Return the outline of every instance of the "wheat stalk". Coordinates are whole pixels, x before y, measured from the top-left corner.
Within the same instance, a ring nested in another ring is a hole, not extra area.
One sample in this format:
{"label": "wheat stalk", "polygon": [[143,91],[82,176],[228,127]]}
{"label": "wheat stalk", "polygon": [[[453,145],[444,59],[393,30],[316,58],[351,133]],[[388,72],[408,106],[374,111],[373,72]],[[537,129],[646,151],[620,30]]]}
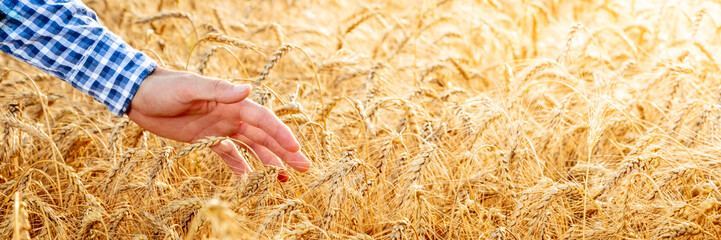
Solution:
{"label": "wheat stalk", "polygon": [[44,227],[49,229],[50,227],[54,228],[58,236],[67,236],[64,225],[63,221],[52,207],[51,205],[43,201],[39,198],[35,196],[25,196],[24,200],[25,200],[30,208],[41,215],[44,220]]}
{"label": "wheat stalk", "polygon": [[124,167],[131,161],[131,159],[136,152],[135,149],[130,149],[123,154],[122,153],[121,158],[113,168],[108,175],[104,185],[104,191],[107,191],[106,192],[115,188],[114,184],[116,179],[119,174],[120,173],[124,171]]}
{"label": "wheat stalk", "polygon": [[127,128],[130,124],[130,120],[127,118],[122,118],[113,128],[113,130],[110,135],[110,137],[108,141],[109,148],[114,151],[122,144],[119,142],[120,138],[120,133]]}
{"label": "wheat stalk", "polygon": [[470,76],[468,73],[468,72],[456,59],[452,58],[447,58],[446,61],[449,61],[459,73],[463,78],[466,81],[470,81]]}
{"label": "wheat stalk", "polygon": [[262,54],[259,48],[253,44],[249,42],[230,37],[219,33],[208,33],[202,38],[197,43],[207,42],[211,42],[225,44],[238,48],[251,50]]}
{"label": "wheat stalk", "polygon": [[239,197],[234,205],[238,205],[239,202],[244,201],[253,196],[261,195],[267,192],[272,181],[276,179],[280,169],[275,168],[267,165],[265,171],[255,172],[250,174],[245,181],[244,186],[239,189],[243,190],[239,193]]}
{"label": "wheat stalk", "polygon": [[146,182],[146,186],[149,195],[153,190],[155,185],[155,181],[159,174],[159,173],[173,163],[170,159],[170,153],[172,149],[166,146],[159,155],[156,160],[148,174],[148,179]]}
{"label": "wheat stalk", "polygon": [[[275,222],[285,214],[293,211],[304,204],[301,200],[295,199],[291,199],[277,206],[264,218],[263,222],[259,228],[256,232],[256,237],[260,237],[264,230],[274,222]],[[292,235],[297,235],[295,234],[289,234]]]}
{"label": "wheat stalk", "polygon": [[318,118],[317,122],[321,122],[325,123],[326,121],[330,115],[334,107],[335,108],[338,104],[338,103],[341,98],[339,97],[334,97],[329,103],[325,105],[325,106],[319,113],[317,118]]}
{"label": "wheat stalk", "polygon": [[556,62],[561,62],[570,50],[575,35],[577,31],[584,27],[582,23],[576,23],[569,31],[567,35],[566,44],[565,42],[564,48],[560,55],[557,57]]}
{"label": "wheat stalk", "polygon": [[110,218],[110,220],[108,228],[108,233],[111,235],[108,237],[112,237],[117,234],[116,231],[117,230],[120,223],[127,218],[131,210],[131,208],[129,204],[125,203],[118,206],[112,214]]}
{"label": "wheat stalk", "polygon": [[184,232],[188,233],[194,229],[191,223],[194,219],[198,210],[202,208],[205,204],[205,201],[197,198],[190,198],[178,201],[177,201],[172,204],[162,211],[160,215],[160,219],[177,219],[177,220]]}
{"label": "wheat stalk", "polygon": [[709,114],[711,111],[711,107],[709,106],[705,108],[704,109],[701,113],[698,120],[695,123],[692,130],[693,131],[693,135],[689,137],[686,141],[686,146],[688,147],[695,143],[698,137],[702,132],[705,123],[707,122]]}
{"label": "wheat stalk", "polygon": [[[280,235],[281,239],[303,239],[304,235],[318,228],[310,222],[308,218],[298,210],[293,210],[290,215],[293,217],[296,217],[301,221],[292,227],[293,230],[289,230],[283,231]],[[328,235],[323,235],[326,236]]]}
{"label": "wheat stalk", "polygon": [[[210,199],[200,211],[202,215],[206,217],[210,222],[213,230],[213,234],[216,239],[230,239],[234,236],[239,236],[240,234],[239,228],[240,228],[236,222],[236,214],[230,209],[226,203],[217,199]],[[196,235],[190,232],[187,236],[191,238]]]}
{"label": "wheat stalk", "polygon": [[275,35],[275,37],[279,44],[284,42],[285,40],[284,28],[280,25],[277,23],[273,22],[273,23],[266,24],[266,25],[251,33],[250,34],[251,36],[268,30],[272,30]]}
{"label": "wheat stalk", "polygon": [[364,22],[373,17],[379,14],[378,12],[369,12],[367,13],[366,13],[357,18],[357,20],[353,22],[347,27],[345,31],[343,31],[342,35],[346,35],[355,29]]}
{"label": "wheat stalk", "polygon": [[367,69],[356,71],[342,75],[343,76],[340,76],[333,81],[333,85],[336,86],[343,82],[347,80],[353,79],[361,76],[366,75],[372,70],[370,69],[371,68]]}
{"label": "wheat stalk", "polygon": [[639,170],[644,171],[648,170],[652,168],[660,162],[658,162],[661,158],[661,157],[653,153],[643,155],[631,158],[624,162],[619,169],[615,172],[608,178],[606,180],[599,191],[594,195],[594,199],[602,195],[608,191],[616,187],[622,179],[634,172]]}
{"label": "wheat stalk", "polygon": [[80,229],[78,232],[78,237],[86,239],[94,239],[99,237],[99,235],[104,235],[105,233],[97,228],[104,226],[102,214],[100,212],[90,209],[85,215],[82,219]]}
{"label": "wheat stalk", "polygon": [[196,42],[191,49],[186,62],[185,69],[189,69],[188,68],[193,51],[199,44],[206,42],[218,43],[227,45],[232,46],[237,48],[250,50],[260,54],[262,56],[266,56],[262,52],[260,48],[250,42],[230,37],[221,33],[215,32],[210,32]]}
{"label": "wheat stalk", "polygon": [[186,12],[178,11],[164,11],[166,12],[161,12],[154,15],[144,17],[136,20],[135,23],[145,23],[164,19],[171,18],[183,18],[190,19],[190,15]]}
{"label": "wheat stalk", "polygon": [[62,170],[67,177],[69,178],[71,186],[72,186],[73,190],[81,194],[81,195],[85,201],[90,203],[92,207],[96,208],[99,211],[104,211],[100,202],[97,198],[89,192],[83,183],[82,179],[79,177],[73,168],[64,164],[57,163],[60,165],[59,170]]}
{"label": "wheat stalk", "polygon": [[703,232],[703,230],[700,226],[695,223],[691,222],[683,222],[678,224],[670,226],[666,231],[666,232],[658,236],[658,238],[663,239],[672,239],[683,236],[688,235],[695,235],[699,234]]}
{"label": "wheat stalk", "polygon": [[257,78],[254,84],[259,86],[265,80],[266,80],[272,69],[278,62],[282,57],[292,50],[299,47],[289,43],[285,43],[274,51],[271,55],[268,61],[265,65],[263,70]]}
{"label": "wheat stalk", "polygon": [[335,209],[329,209],[323,213],[323,217],[319,226],[321,229],[328,231],[331,229],[332,225],[333,222],[336,216],[337,212]]}
{"label": "wheat stalk", "polygon": [[344,151],[343,156],[336,165],[334,165],[328,173],[323,175],[317,180],[312,183],[307,187],[314,188],[328,182],[332,183],[333,187],[331,188],[337,188],[337,184],[339,184],[342,178],[352,172],[359,167],[361,163],[359,159],[353,157],[356,151],[351,149]]}
{"label": "wheat stalk", "polygon": [[297,102],[289,102],[284,105],[274,110],[275,115],[279,117],[287,115],[304,113],[301,105]]}
{"label": "wheat stalk", "polygon": [[229,139],[228,137],[224,137],[208,136],[208,137],[198,140],[194,143],[187,145],[180,150],[175,156],[174,159],[179,159],[185,157],[198,150],[211,147],[216,145],[225,140]]}
{"label": "wheat stalk", "polygon": [[[658,189],[663,189],[667,186],[673,181],[693,172],[698,170],[698,168],[690,166],[681,166],[683,167],[676,168],[662,174],[663,177],[659,180],[657,182]],[[660,192],[655,191],[650,194],[647,200],[652,200],[656,198]]]}
{"label": "wheat stalk", "polygon": [[207,66],[207,62],[209,61],[210,57],[216,53],[219,48],[218,46],[212,46],[209,50],[204,53],[199,64],[198,68],[198,72],[202,75],[204,75],[206,66]]}
{"label": "wheat stalk", "polygon": [[406,220],[400,220],[402,221],[397,221],[388,225],[390,228],[390,232],[388,236],[390,240],[400,240],[405,239],[405,232],[406,228],[410,225]]}
{"label": "wheat stalk", "polygon": [[702,9],[698,11],[694,15],[692,29],[692,38],[697,38],[698,36],[698,32],[700,28],[701,23],[703,19],[703,15],[707,14],[705,9]]}
{"label": "wheat stalk", "polygon": [[193,21],[189,13],[181,11],[173,10],[171,11],[166,11],[158,13],[157,14],[140,18],[135,21],[136,24],[148,23],[160,20],[172,18],[182,18],[186,19],[191,23],[191,27],[192,27],[195,34],[196,39],[198,39],[198,34]]}
{"label": "wheat stalk", "polygon": [[406,181],[410,183],[415,184],[420,176],[421,173],[424,168],[432,159],[435,148],[435,146],[429,146],[427,150],[422,153],[417,159],[410,163],[410,166],[408,170],[408,176]]}
{"label": "wheat stalk", "polygon": [[20,192],[15,192],[14,197],[14,201],[12,215],[13,236],[13,240],[23,240],[30,239],[29,231],[31,227],[28,218],[29,220],[28,214],[26,210],[26,203],[22,199]]}
{"label": "wheat stalk", "polygon": [[331,71],[344,66],[350,65],[354,65],[358,64],[358,62],[353,60],[345,59],[331,59],[333,60],[329,60],[325,61],[318,66],[318,72]]}
{"label": "wheat stalk", "polygon": [[224,32],[214,26],[210,24],[204,23],[200,25],[202,26],[201,27],[207,30],[209,34],[210,33],[222,33]]}

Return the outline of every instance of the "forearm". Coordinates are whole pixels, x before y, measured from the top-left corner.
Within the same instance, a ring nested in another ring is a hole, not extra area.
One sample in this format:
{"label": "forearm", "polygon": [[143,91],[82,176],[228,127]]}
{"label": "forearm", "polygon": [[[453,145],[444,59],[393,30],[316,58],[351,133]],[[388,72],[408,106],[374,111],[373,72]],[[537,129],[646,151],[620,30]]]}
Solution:
{"label": "forearm", "polygon": [[22,0],[18,1],[1,1],[0,10],[5,18],[0,20],[0,50],[24,61],[56,77],[66,81],[79,90],[94,97],[98,101],[104,103],[110,111],[118,115],[124,114],[140,84],[158,65],[146,55],[132,48],[100,24],[94,12],[79,1],[45,1]]}

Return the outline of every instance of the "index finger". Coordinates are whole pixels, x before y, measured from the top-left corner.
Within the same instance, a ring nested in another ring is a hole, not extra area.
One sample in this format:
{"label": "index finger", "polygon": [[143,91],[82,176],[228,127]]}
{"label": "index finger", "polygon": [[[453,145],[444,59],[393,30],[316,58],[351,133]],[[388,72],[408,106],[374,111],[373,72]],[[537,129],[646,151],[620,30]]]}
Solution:
{"label": "index finger", "polygon": [[293,152],[298,152],[300,149],[300,145],[293,135],[289,127],[284,124],[276,115],[267,108],[256,103],[248,99],[246,99],[240,103],[240,117],[241,121],[261,129],[270,136],[282,147],[288,151]]}

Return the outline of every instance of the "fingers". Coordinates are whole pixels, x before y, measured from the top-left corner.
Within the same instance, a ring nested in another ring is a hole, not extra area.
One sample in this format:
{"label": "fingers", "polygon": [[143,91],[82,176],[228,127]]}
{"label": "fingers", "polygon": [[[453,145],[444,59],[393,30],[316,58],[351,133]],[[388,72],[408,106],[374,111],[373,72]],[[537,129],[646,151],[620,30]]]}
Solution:
{"label": "fingers", "polygon": [[265,147],[250,140],[246,138],[240,138],[246,141],[241,141],[245,143],[252,149],[261,161],[266,165],[271,165],[285,170],[285,166],[282,163],[280,159],[272,152]]}
{"label": "fingers", "polygon": [[227,81],[218,79],[212,79],[196,75],[193,74],[187,77],[187,82],[190,86],[187,89],[185,95],[190,97],[190,100],[202,100],[215,101],[226,104],[239,102],[247,98],[250,93],[250,85],[245,84],[241,85],[233,84]]}
{"label": "fingers", "polygon": [[[265,165],[269,165],[277,167],[281,169],[286,169],[280,159],[272,152],[265,147],[261,145],[256,143],[249,139],[245,137],[239,136],[237,139],[244,143],[254,151],[257,156]],[[281,170],[278,175],[278,179],[282,182],[287,182],[290,178],[288,172]]]}
{"label": "fingers", "polygon": [[[278,157],[289,166],[301,172],[306,172],[311,167],[311,163],[300,151],[296,152],[291,152],[281,147],[275,142],[271,142],[270,145],[264,145],[255,141],[247,136],[237,134],[231,137],[247,144],[250,148],[254,150],[263,163],[279,166],[271,163],[277,161]],[[258,128],[249,132],[260,131]],[[262,149],[259,151],[255,149]]]}
{"label": "fingers", "polygon": [[[252,170],[246,160],[241,155],[231,140],[226,140],[210,148],[218,154],[235,174],[239,177],[243,176],[245,174],[252,172]],[[266,165],[270,165],[285,169],[281,161],[270,151],[266,148],[245,138],[246,144],[249,145],[258,156]],[[281,171],[278,175],[278,180],[282,182],[287,182],[290,178],[289,174],[285,171]]]}
{"label": "fingers", "polygon": [[[243,101],[241,104],[240,117],[242,121],[262,130],[279,144],[284,149],[291,152],[297,152],[301,149],[299,144],[293,135],[289,127],[282,123],[279,118],[268,109],[251,101]],[[259,143],[265,143],[266,140]]]}
{"label": "fingers", "polygon": [[[237,133],[250,139],[250,140],[263,146],[270,147],[274,145],[280,146],[280,143],[263,130],[259,128],[252,126],[246,122],[240,124]],[[280,152],[275,152],[277,156],[283,153],[281,152],[289,151],[281,146],[280,148]]]}
{"label": "fingers", "polygon": [[234,173],[239,177],[245,174],[252,172],[252,170],[249,165],[246,161],[240,154],[238,150],[232,142],[231,140],[225,140],[210,148],[219,155]]}

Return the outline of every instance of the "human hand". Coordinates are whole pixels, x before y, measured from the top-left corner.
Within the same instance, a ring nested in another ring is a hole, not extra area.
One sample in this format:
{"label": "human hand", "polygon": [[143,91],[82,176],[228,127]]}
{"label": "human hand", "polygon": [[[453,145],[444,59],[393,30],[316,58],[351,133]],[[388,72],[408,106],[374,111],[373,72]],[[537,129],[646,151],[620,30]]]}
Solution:
{"label": "human hand", "polygon": [[[312,164],[300,151],[300,146],[289,128],[280,121],[270,110],[247,99],[250,93],[250,85],[237,85],[222,80],[206,78],[193,73],[169,70],[158,67],[140,85],[127,113],[130,119],[147,130],[159,136],[183,142],[193,142],[208,136],[228,136],[244,143],[252,149],[264,164],[284,168],[281,160],[298,171],[306,172]],[[246,160],[242,157],[231,140],[224,140],[212,148],[238,176],[252,171]],[[289,175],[283,171],[278,177],[280,181],[288,181]]]}

